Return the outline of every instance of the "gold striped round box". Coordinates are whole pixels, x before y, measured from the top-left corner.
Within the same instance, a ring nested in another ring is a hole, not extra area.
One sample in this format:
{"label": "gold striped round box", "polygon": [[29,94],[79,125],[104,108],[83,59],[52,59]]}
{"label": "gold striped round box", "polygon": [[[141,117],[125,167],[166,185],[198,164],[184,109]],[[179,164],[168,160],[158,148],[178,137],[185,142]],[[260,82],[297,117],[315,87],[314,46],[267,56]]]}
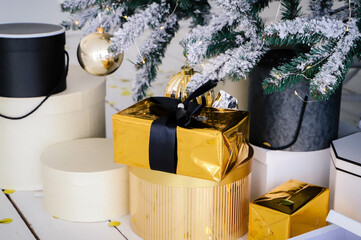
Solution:
{"label": "gold striped round box", "polygon": [[239,238],[247,232],[248,220],[248,210],[250,194],[250,174],[252,166],[253,154],[253,149],[249,147],[248,157],[234,168],[222,181],[216,182],[141,168],[135,167],[129,167],[130,197],[130,219],[132,229],[141,237],[147,240],[160,240],[191,239],[195,240],[204,239],[220,239],[227,240]]}

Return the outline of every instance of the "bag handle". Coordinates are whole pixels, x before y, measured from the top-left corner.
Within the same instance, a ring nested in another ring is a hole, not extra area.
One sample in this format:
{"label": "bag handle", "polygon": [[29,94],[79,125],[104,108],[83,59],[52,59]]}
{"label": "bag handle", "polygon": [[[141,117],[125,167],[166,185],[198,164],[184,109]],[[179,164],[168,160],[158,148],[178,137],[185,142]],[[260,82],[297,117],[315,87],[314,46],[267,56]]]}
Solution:
{"label": "bag handle", "polygon": [[0,113],[0,117],[11,120],[20,120],[27,117],[32,114],[38,109],[39,109],[42,104],[57,90],[59,86],[62,82],[67,76],[69,67],[69,55],[67,51],[65,49],[64,51],[66,58],[66,65],[61,78],[59,79],[61,80],[48,94],[34,109],[27,113],[21,116],[14,117],[10,116],[7,116]]}

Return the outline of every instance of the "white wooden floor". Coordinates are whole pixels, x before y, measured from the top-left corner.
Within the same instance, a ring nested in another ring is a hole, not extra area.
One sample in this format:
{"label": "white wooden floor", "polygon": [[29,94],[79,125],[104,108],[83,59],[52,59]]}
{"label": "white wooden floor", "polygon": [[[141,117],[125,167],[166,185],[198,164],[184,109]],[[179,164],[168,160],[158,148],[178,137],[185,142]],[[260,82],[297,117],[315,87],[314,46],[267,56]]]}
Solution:
{"label": "white wooden floor", "polygon": [[[11,194],[5,194],[0,190],[0,221],[7,218],[11,218],[12,222],[5,224],[0,224],[0,240],[63,240],[143,240],[131,230],[129,223],[129,215],[116,219],[111,219],[108,221],[92,223],[86,223],[72,222],[54,218],[45,211],[42,206],[42,191],[17,191]],[[116,227],[109,227],[108,224],[111,221],[118,221],[122,224]],[[238,240],[248,240],[247,234]]]}

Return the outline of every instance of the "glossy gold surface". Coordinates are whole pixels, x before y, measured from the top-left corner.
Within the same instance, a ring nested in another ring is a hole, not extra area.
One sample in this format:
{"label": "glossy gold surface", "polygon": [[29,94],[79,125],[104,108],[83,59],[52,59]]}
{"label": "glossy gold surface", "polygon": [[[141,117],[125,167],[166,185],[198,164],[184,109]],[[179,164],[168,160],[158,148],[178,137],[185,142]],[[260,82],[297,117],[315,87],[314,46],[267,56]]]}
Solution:
{"label": "glossy gold surface", "polygon": [[[201,110],[200,115],[204,121],[195,121],[191,129],[185,128],[177,127],[177,151],[178,157],[177,174],[215,181],[219,182],[226,177],[227,173],[248,156],[249,116],[249,112],[211,108],[206,107]],[[115,162],[132,166],[140,167],[149,169],[149,161],[148,157],[149,147],[149,137],[151,124],[153,120],[164,114],[155,104],[146,99],[126,109],[113,116],[113,140],[114,146]],[[242,160],[238,155],[243,156]]]}
{"label": "glossy gold surface", "polygon": [[112,53],[108,50],[110,43],[110,38],[113,36],[104,32],[104,29],[98,27],[97,32],[91,33],[82,38],[78,46],[77,53],[78,60],[81,67],[89,73],[93,75],[100,76],[104,76],[112,73],[118,69],[121,64],[123,60],[123,54],[116,55]]}
{"label": "glossy gold surface", "polygon": [[223,181],[219,182],[210,181],[189,177],[134,167],[130,167],[130,215],[131,227],[138,235],[147,240],[165,240],[188,239],[198,240],[207,239],[220,239],[225,240],[236,239],[247,233],[248,217],[248,208],[250,192],[250,174],[253,155],[253,151],[251,147],[247,158],[229,173]]}
{"label": "glossy gold surface", "polygon": [[273,240],[281,240],[290,238],[327,225],[326,219],[329,208],[329,189],[294,180],[290,180],[266,194],[250,203],[249,218],[249,230],[248,239],[251,240],[255,239],[260,240],[266,239]]}
{"label": "glossy gold surface", "polygon": [[[183,66],[180,72],[179,72],[172,77],[168,82],[165,88],[165,92],[164,93],[166,97],[171,97],[179,99],[183,101],[188,97],[187,91],[186,90],[188,82],[190,81],[192,76],[196,73],[197,73],[194,69],[188,66]],[[213,91],[212,89],[201,96],[197,98],[197,102],[200,104],[204,103],[204,105],[209,107],[212,106],[214,96]]]}

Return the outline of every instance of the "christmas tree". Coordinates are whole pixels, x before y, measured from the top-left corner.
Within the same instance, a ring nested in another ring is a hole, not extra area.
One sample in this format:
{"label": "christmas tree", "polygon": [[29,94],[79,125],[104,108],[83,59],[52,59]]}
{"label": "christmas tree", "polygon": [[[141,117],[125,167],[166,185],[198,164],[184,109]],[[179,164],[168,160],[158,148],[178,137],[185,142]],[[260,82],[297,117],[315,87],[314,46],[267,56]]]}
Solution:
{"label": "christmas tree", "polygon": [[82,29],[86,32],[91,32],[101,25],[106,31],[115,33],[108,50],[116,55],[128,49],[146,29],[150,29],[152,33],[142,46],[136,63],[137,74],[133,88],[133,95],[136,101],[142,99],[145,95],[145,91],[155,79],[157,75],[157,68],[161,63],[168,45],[179,28],[179,22],[186,19],[191,19],[191,29],[181,42],[186,58],[191,66],[199,63],[206,62],[202,72],[194,75],[188,86],[188,90],[192,91],[208,80],[214,80],[218,81],[226,79],[238,80],[244,78],[270,49],[278,47],[301,49],[292,60],[272,70],[269,78],[264,80],[263,87],[266,93],[281,91],[285,88],[302,81],[308,81],[310,85],[310,96],[315,100],[326,99],[339,87],[350,67],[355,57],[360,59],[361,53],[361,0],[340,1],[335,8],[333,0],[310,0],[308,8],[309,14],[304,14],[300,5],[300,0],[281,0],[281,21],[266,26],[259,14],[270,4],[270,0],[214,0],[215,6],[220,9],[213,13],[208,0],[63,0],[61,4],[63,11],[71,12],[71,19],[62,24],[68,28]]}

